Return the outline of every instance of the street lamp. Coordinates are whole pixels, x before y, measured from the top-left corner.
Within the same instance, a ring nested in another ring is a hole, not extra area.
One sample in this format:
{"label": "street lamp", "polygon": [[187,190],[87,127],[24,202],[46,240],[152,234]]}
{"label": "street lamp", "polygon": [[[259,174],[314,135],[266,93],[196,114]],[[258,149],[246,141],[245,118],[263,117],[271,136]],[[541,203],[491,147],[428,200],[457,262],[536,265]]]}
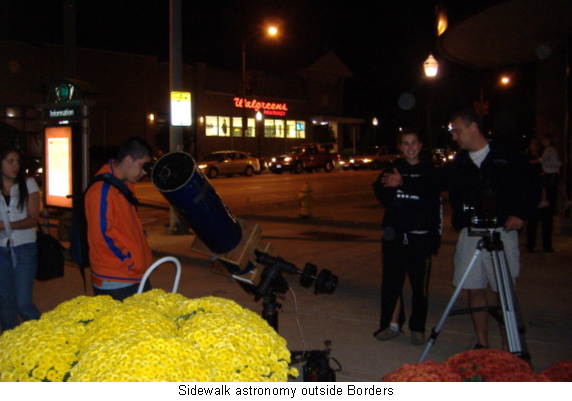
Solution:
{"label": "street lamp", "polygon": [[[435,59],[431,53],[430,54],[423,64],[424,71],[427,78],[433,79],[437,75],[438,71],[438,63]],[[431,95],[429,90],[427,109],[427,131],[428,147],[430,151],[432,147],[431,128]]]}
{"label": "street lamp", "polygon": [[262,135],[264,132],[264,128],[263,115],[261,111],[260,110],[256,112],[255,118],[257,122],[256,126],[257,138],[257,147],[258,151],[257,153],[257,157],[261,158],[261,143]]}
{"label": "street lamp", "polygon": [[[378,144],[377,137],[377,127],[379,123],[378,119],[375,117],[374,116],[372,120],[373,132],[373,138],[374,144]],[[354,148],[354,152],[355,154],[355,150]]]}
{"label": "street lamp", "polygon": [[[480,95],[480,99],[478,103],[475,102],[475,108],[479,117],[483,118],[488,113],[489,109],[489,101],[485,101],[484,86],[483,80],[481,78]],[[488,95],[490,95],[493,89],[500,87],[508,87],[511,83],[511,77],[507,75],[501,75],[498,79],[498,84],[488,91]]]}
{"label": "street lamp", "polygon": [[435,59],[432,54],[430,54],[423,64],[424,69],[426,76],[432,78],[436,76],[438,71],[438,63]]}
{"label": "street lamp", "polygon": [[[278,34],[278,30],[275,26],[270,26],[266,31],[260,30],[255,30],[251,35],[247,37],[243,37],[242,44],[242,114],[242,139],[246,136],[247,121],[246,112],[246,88],[247,84],[246,63],[246,48],[248,43],[257,35],[264,32],[270,36],[275,36]],[[232,146],[232,132],[231,134],[231,148]],[[260,147],[258,151],[260,154]]]}

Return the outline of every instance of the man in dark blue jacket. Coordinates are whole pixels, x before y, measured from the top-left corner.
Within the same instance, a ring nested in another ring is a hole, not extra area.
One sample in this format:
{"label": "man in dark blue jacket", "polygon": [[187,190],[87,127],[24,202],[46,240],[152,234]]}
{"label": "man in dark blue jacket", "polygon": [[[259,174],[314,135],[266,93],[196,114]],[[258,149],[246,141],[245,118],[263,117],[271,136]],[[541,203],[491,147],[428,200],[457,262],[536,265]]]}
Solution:
{"label": "man in dark blue jacket", "polygon": [[412,307],[409,325],[412,344],[422,345],[425,341],[424,333],[428,307],[428,286],[431,264],[431,254],[436,254],[440,244],[442,214],[441,209],[440,185],[436,170],[428,160],[420,157],[422,145],[419,135],[416,130],[404,130],[399,134],[398,145],[402,153],[379,177],[373,184],[375,194],[385,208],[383,223],[382,253],[383,263],[381,298],[381,313],[379,330],[373,334],[379,340],[384,341],[398,336],[405,319],[402,296],[402,288],[407,274],[412,288]]}
{"label": "man in dark blue jacket", "polygon": [[[458,286],[475,253],[480,236],[468,236],[472,214],[477,216],[500,232],[510,273],[514,280],[519,274],[519,260],[518,231],[535,210],[539,200],[540,185],[530,165],[522,153],[515,148],[505,143],[489,140],[484,133],[481,120],[473,110],[464,110],[453,115],[450,120],[451,137],[461,147],[454,161],[446,167],[452,212],[452,226],[460,232],[454,258],[454,270],[453,285]],[[484,251],[479,256],[462,288],[468,290],[469,308],[483,308],[487,307],[486,294],[488,286],[496,293],[497,289],[491,257]],[[488,348],[488,314],[485,310],[471,313],[478,341],[475,348]],[[467,207],[474,208],[472,212]]]}

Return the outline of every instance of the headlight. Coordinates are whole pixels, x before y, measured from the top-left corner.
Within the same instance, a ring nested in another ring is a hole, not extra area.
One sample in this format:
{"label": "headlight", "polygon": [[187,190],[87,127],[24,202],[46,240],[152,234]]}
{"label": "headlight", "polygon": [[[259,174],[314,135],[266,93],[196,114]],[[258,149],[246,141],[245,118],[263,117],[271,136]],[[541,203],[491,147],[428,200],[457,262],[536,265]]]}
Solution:
{"label": "headlight", "polygon": [[200,164],[198,165],[199,169],[204,169],[208,166],[205,164]]}
{"label": "headlight", "polygon": [[364,158],[366,159],[363,159],[363,163],[368,163],[372,161],[372,160],[368,158]]}
{"label": "headlight", "polygon": [[284,160],[284,162],[289,162],[293,159],[290,157],[285,157]]}
{"label": "headlight", "polygon": [[274,156],[271,160],[272,163],[275,163],[276,162],[276,158]]}
{"label": "headlight", "polygon": [[350,161],[349,162],[353,164],[355,163],[355,159],[350,159]]}

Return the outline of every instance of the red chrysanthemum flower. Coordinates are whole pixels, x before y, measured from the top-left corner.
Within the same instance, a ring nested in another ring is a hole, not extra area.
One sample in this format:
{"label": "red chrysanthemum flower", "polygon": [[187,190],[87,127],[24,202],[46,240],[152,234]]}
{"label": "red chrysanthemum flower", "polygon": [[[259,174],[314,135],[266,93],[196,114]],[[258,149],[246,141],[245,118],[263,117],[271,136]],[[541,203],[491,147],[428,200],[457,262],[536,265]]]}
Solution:
{"label": "red chrysanthemum flower", "polygon": [[461,381],[461,376],[457,373],[451,371],[443,365],[432,361],[426,361],[422,363],[410,364],[404,365],[396,370],[384,376],[383,381],[386,382],[456,382]]}
{"label": "red chrysanthemum flower", "polygon": [[534,371],[530,365],[521,358],[508,352],[494,349],[483,349],[479,350],[470,350],[453,356],[443,363],[446,366],[452,371],[460,374],[463,380],[470,381],[525,381],[538,380]]}
{"label": "red chrysanthemum flower", "polygon": [[548,380],[556,382],[572,382],[572,361],[568,360],[564,360],[556,362],[548,368],[543,370],[540,374],[541,377],[546,377]]}

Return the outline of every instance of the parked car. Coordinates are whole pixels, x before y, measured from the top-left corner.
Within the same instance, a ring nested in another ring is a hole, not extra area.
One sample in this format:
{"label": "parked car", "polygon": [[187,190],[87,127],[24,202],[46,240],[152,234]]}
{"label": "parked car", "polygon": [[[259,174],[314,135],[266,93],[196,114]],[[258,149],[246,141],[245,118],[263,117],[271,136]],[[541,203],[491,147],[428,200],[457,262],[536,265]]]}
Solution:
{"label": "parked car", "polygon": [[298,174],[304,171],[308,173],[322,169],[326,172],[332,172],[340,160],[340,154],[331,151],[333,144],[308,144],[291,148],[288,153],[272,158],[268,166],[271,171],[276,174],[280,174],[284,171],[290,171]]}
{"label": "parked car", "polygon": [[450,149],[435,149],[430,153],[430,158],[433,163],[436,167],[442,167],[448,162],[454,159],[456,152]]}
{"label": "parked car", "polygon": [[202,159],[198,162],[198,166],[206,176],[212,179],[222,174],[230,177],[231,175],[239,174],[247,176],[251,176],[254,174],[260,174],[261,171],[259,159],[251,156],[245,152],[232,150],[231,150],[213,152]]}
{"label": "parked car", "polygon": [[344,170],[347,170],[351,169],[356,170],[367,168],[375,170],[380,170],[400,156],[397,153],[393,152],[386,146],[377,146],[364,149],[358,152],[347,161],[343,166]]}

